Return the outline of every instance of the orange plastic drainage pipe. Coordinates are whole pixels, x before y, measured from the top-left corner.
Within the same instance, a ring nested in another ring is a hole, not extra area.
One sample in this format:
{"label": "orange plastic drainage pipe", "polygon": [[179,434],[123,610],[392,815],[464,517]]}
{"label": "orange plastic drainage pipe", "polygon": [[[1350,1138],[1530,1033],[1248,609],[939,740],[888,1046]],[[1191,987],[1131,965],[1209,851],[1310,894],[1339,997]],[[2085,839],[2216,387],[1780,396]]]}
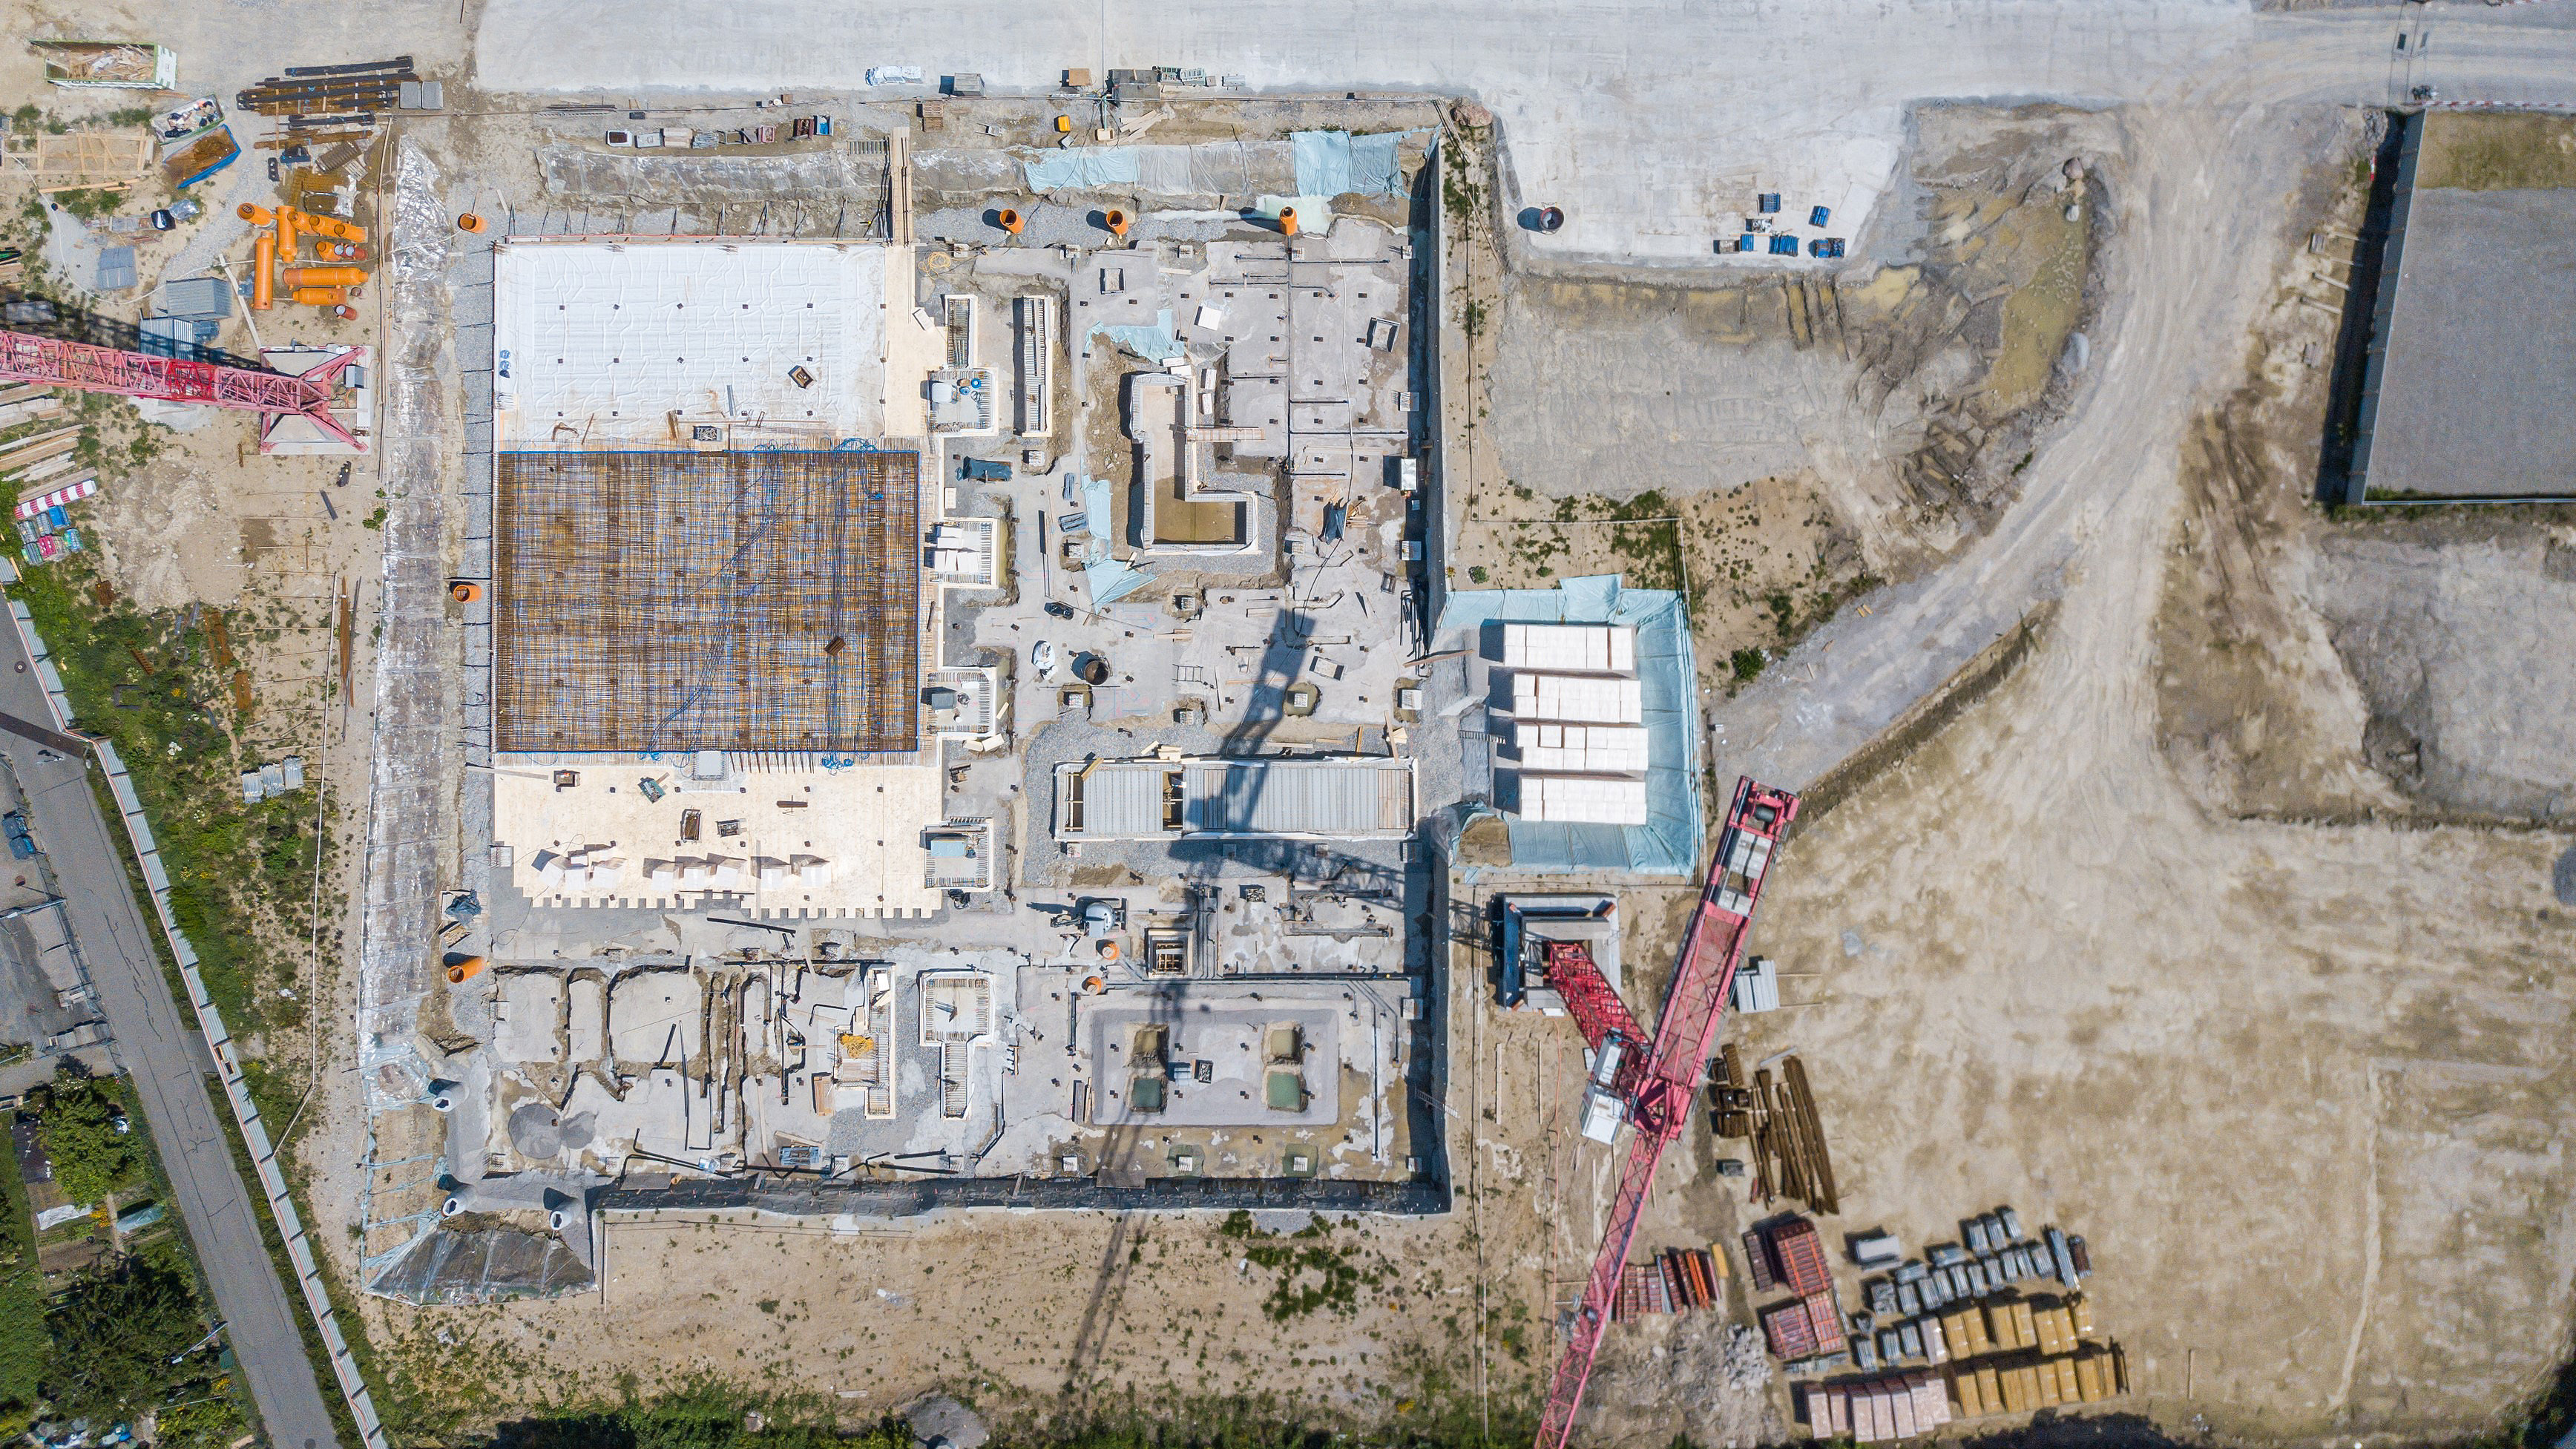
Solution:
{"label": "orange plastic drainage pipe", "polygon": [[292,208],[283,208],[282,214],[293,218],[300,229],[313,234],[350,242],[364,242],[369,238],[366,229],[335,218],[317,215]]}
{"label": "orange plastic drainage pipe", "polygon": [[296,304],[326,307],[337,307],[346,301],[347,288],[337,286],[307,286],[294,288],[289,295],[289,300]]}
{"label": "orange plastic drainage pipe", "polygon": [[342,265],[290,265],[284,269],[283,281],[288,287],[343,286],[362,285],[369,277],[364,267]]}
{"label": "orange plastic drainage pipe", "polygon": [[1283,235],[1290,237],[1298,235],[1299,229],[1295,208],[1283,208],[1279,215],[1278,224]]}
{"label": "orange plastic drainage pipe", "polygon": [[276,239],[271,231],[261,231],[256,235],[252,268],[253,287],[251,305],[254,310],[270,310],[274,303],[274,281],[276,250]]}

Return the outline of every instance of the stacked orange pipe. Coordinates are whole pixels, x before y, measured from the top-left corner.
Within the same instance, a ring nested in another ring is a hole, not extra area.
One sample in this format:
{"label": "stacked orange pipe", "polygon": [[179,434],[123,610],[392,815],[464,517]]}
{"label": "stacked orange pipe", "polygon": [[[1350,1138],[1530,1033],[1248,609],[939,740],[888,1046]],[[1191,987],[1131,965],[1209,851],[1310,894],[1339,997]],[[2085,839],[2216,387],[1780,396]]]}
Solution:
{"label": "stacked orange pipe", "polygon": [[280,262],[289,300],[297,304],[330,307],[341,306],[369,274],[359,266],[301,264],[299,250],[303,235],[334,238],[340,245],[322,244],[317,250],[364,255],[367,230],[334,218],[322,217],[287,206],[268,208],[245,202],[236,208],[239,218],[265,229],[255,237],[252,308],[268,311],[275,303]]}
{"label": "stacked orange pipe", "polygon": [[281,208],[281,215],[292,217],[299,228],[316,235],[354,243],[363,243],[369,238],[366,229],[338,219],[314,214],[291,208]]}

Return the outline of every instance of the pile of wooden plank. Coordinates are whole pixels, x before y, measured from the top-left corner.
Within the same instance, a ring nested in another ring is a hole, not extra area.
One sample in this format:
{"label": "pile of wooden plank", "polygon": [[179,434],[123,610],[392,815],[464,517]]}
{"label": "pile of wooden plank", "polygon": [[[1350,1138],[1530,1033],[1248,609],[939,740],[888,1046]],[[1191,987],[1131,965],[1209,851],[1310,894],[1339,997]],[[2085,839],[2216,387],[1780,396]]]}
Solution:
{"label": "pile of wooden plank", "polygon": [[1798,1385],[1801,1414],[1818,1440],[1846,1436],[1861,1444],[1914,1437],[1959,1420],[2101,1402],[2131,1391],[2123,1350],[2116,1344],[2079,1344],[2070,1352],[2051,1355],[2023,1354],[1940,1370],[1916,1369],[1866,1378]]}
{"label": "pile of wooden plank", "polygon": [[345,65],[288,68],[284,76],[265,79],[236,93],[237,108],[271,116],[286,116],[392,110],[398,105],[403,84],[418,81],[411,56],[405,55],[386,60]]}
{"label": "pile of wooden plank", "polygon": [[2116,1344],[2082,1344],[2069,1353],[2054,1356],[2021,1354],[1971,1365],[1953,1365],[1947,1373],[1951,1401],[1956,1418],[1973,1418],[2002,1413],[2021,1414],[2067,1405],[2095,1403],[2130,1391],[2124,1351]]}
{"label": "pile of wooden plank", "polygon": [[151,166],[154,143],[148,132],[76,131],[64,134],[13,134],[4,148],[8,170],[34,174],[39,191],[50,192],[108,186],[113,183],[131,183]]}
{"label": "pile of wooden plank", "polygon": [[1782,1059],[1777,1080],[1767,1067],[1755,1070],[1748,1082],[1735,1044],[1723,1047],[1711,1087],[1715,1103],[1715,1130],[1720,1137],[1750,1139],[1754,1149],[1758,1201],[1766,1203],[1784,1197],[1800,1201],[1823,1213],[1839,1213],[1839,1198],[1826,1143],[1802,1061],[1794,1053]]}

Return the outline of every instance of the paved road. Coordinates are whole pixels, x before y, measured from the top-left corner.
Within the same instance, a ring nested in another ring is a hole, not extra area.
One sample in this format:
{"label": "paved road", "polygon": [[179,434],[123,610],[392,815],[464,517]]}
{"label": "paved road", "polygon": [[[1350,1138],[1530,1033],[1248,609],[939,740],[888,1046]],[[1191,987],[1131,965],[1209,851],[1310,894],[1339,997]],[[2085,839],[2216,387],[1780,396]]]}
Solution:
{"label": "paved road", "polygon": [[[0,731],[0,745],[25,789],[34,832],[64,893],[70,925],[113,1036],[116,1061],[130,1074],[179,1208],[258,1410],[278,1449],[319,1449],[339,1442],[293,1308],[262,1240],[254,1199],[237,1171],[207,1087],[213,1069],[192,1014],[173,998],[154,949],[154,930],[129,886],[121,828],[104,820],[80,759],[63,757],[14,732]],[[15,628],[0,630],[0,712],[40,726],[51,723],[46,697]]]}

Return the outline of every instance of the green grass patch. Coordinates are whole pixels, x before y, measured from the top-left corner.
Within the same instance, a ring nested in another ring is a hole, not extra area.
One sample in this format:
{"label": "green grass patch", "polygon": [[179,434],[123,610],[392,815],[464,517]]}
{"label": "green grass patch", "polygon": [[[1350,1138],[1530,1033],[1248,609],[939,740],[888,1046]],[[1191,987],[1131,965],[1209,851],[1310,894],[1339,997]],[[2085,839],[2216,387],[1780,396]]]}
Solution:
{"label": "green grass patch", "polygon": [[[64,679],[77,722],[112,741],[134,779],[170,878],[172,912],[198,954],[208,990],[236,1036],[301,1024],[305,1006],[275,989],[294,980],[294,963],[260,935],[300,943],[313,926],[314,800],[305,791],[251,805],[242,800],[237,776],[246,761],[235,737],[238,726],[203,613],[143,613],[101,586],[94,560],[82,554],[27,573],[8,593],[26,604]],[[246,614],[232,623],[227,636],[236,650],[259,636]]]}
{"label": "green grass patch", "polygon": [[653,1399],[632,1394],[617,1402],[566,1403],[500,1426],[491,1442],[516,1449],[777,1449],[911,1449],[916,1440],[907,1428],[889,1418],[853,1434],[840,1429],[832,1404],[818,1396],[772,1396],[752,1394],[719,1381],[705,1380]]}
{"label": "green grass patch", "polygon": [[2496,114],[2432,113],[2420,120],[2424,133],[2416,181],[2418,189],[2508,190],[2576,188],[2576,117],[2528,113]]}
{"label": "green grass patch", "polygon": [[121,193],[102,189],[81,189],[55,193],[55,200],[60,207],[86,223],[102,220],[115,212],[123,198]]}
{"label": "green grass patch", "polygon": [[16,1435],[32,1422],[50,1349],[44,1321],[44,1306],[31,1201],[18,1173],[15,1152],[8,1152],[0,1170],[0,1244],[0,1434]]}
{"label": "green grass patch", "polygon": [[[1385,1390],[1376,1409],[1318,1422],[1282,1394],[1174,1398],[1136,1394],[1057,1405],[1046,1419],[1000,1427],[991,1443],[998,1449],[1432,1449],[1478,1449],[1529,1442],[1536,1430],[1536,1391],[1525,1384],[1498,1391],[1483,1405],[1468,1387],[1467,1369],[1439,1367],[1422,1352],[1397,1352],[1397,1388]],[[669,1394],[607,1403],[565,1403],[500,1424],[486,1442],[494,1449],[908,1449],[915,1441],[908,1427],[891,1418],[853,1427],[838,1422],[833,1405],[816,1397],[765,1397],[716,1381],[701,1381]]]}
{"label": "green grass patch", "polygon": [[1273,1233],[1256,1227],[1247,1211],[1237,1210],[1219,1225],[1220,1236],[1244,1243],[1239,1255],[1253,1265],[1277,1275],[1262,1311],[1275,1322],[1287,1322],[1324,1309],[1345,1317],[1356,1311],[1359,1292],[1393,1277],[1393,1263],[1360,1242],[1335,1242],[1331,1221],[1319,1215],[1294,1233]]}

